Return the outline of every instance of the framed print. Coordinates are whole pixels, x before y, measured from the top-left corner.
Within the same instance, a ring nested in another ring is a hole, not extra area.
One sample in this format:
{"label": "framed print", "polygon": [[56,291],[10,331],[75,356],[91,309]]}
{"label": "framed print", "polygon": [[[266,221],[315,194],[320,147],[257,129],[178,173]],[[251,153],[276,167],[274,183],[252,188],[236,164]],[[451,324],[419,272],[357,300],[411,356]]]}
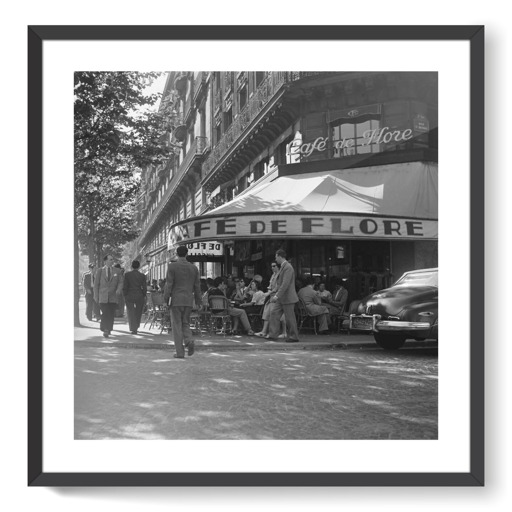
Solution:
{"label": "framed print", "polygon": [[[30,311],[29,346],[28,485],[43,486],[484,486],[484,28],[480,26],[29,26],[28,30],[29,98],[29,247],[31,264],[28,271],[41,307]],[[219,290],[225,307],[213,306],[211,290]],[[182,295],[177,284],[181,272],[190,272]]]}

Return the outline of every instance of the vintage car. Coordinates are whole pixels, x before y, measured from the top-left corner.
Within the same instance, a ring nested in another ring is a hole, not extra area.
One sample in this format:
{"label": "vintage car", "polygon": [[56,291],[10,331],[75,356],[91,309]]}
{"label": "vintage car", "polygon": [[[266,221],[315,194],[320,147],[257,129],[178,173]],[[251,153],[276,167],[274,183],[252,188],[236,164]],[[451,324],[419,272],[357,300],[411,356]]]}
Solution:
{"label": "vintage car", "polygon": [[408,271],[391,287],[374,293],[364,298],[359,304],[355,313],[350,315],[349,326],[349,331],[366,332],[373,333],[376,343],[381,347],[388,350],[395,350],[401,348],[409,337],[417,340],[438,339],[438,268]]}

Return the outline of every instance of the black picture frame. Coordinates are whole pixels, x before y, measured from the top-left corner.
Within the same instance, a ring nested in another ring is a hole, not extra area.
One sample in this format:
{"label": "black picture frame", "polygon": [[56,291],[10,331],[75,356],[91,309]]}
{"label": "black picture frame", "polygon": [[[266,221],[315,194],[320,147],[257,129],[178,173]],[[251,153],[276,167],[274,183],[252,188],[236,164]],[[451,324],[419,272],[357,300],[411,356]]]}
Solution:
{"label": "black picture frame", "polygon": [[[484,320],[482,315],[484,291],[484,26],[109,26],[28,26],[28,204],[29,234],[28,243],[30,296],[39,307],[31,307],[28,330],[28,486],[398,486],[484,486]],[[470,250],[470,470],[466,473],[195,473],[193,479],[186,473],[52,473],[43,471],[43,311],[42,255],[43,233],[43,42],[55,40],[243,40],[428,40],[467,41],[470,45],[470,229]]]}

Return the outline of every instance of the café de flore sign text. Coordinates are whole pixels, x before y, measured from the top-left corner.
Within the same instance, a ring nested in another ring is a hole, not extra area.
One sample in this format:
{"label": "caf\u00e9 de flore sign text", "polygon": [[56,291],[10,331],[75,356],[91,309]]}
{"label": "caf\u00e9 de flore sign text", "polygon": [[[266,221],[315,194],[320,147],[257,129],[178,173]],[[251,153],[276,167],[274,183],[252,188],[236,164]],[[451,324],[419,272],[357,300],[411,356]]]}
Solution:
{"label": "caf\u00e9 de flore sign text", "polygon": [[183,221],[175,225],[172,230],[173,242],[177,244],[206,240],[284,238],[317,238],[338,239],[347,238],[401,239],[437,239],[437,220],[396,217],[330,213],[314,215],[309,212],[285,213],[270,213],[262,212],[258,214],[241,214],[230,216],[205,216]]}
{"label": "caf\u00e9 de flore sign text", "polygon": [[[376,129],[364,131],[362,141],[358,144],[365,146],[376,144],[403,143],[413,137],[413,130],[407,129],[402,131],[398,130],[393,130],[388,127],[384,127],[381,129]],[[298,148],[298,152],[303,156],[308,157],[315,151],[323,151],[328,148],[329,141],[329,137],[319,137],[312,142],[302,144],[302,139],[296,138],[292,144],[292,148]],[[333,147],[337,150],[349,149],[355,147],[355,143],[354,139],[345,139],[332,141]]]}

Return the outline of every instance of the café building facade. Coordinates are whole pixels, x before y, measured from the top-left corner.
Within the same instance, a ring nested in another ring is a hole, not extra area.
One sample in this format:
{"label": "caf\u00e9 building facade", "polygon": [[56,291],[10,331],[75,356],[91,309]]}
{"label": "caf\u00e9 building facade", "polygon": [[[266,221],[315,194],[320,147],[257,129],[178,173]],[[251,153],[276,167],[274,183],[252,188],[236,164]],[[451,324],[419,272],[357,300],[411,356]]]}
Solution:
{"label": "caf\u00e9 building facade", "polygon": [[[214,258],[217,273],[251,277],[257,273],[268,277],[276,249],[285,248],[298,276],[313,275],[329,283],[332,277],[347,277],[352,299],[389,285],[407,270],[437,266],[438,181],[437,144],[437,74],[425,72],[328,72],[324,73],[276,72],[210,72],[206,78],[208,147],[195,169],[189,193],[168,199],[178,212],[195,197],[201,208],[190,206],[188,215],[168,215],[167,256],[171,260],[178,244],[188,243],[190,250],[204,251],[219,249]],[[197,74],[189,73],[188,77],[192,83]]]}

